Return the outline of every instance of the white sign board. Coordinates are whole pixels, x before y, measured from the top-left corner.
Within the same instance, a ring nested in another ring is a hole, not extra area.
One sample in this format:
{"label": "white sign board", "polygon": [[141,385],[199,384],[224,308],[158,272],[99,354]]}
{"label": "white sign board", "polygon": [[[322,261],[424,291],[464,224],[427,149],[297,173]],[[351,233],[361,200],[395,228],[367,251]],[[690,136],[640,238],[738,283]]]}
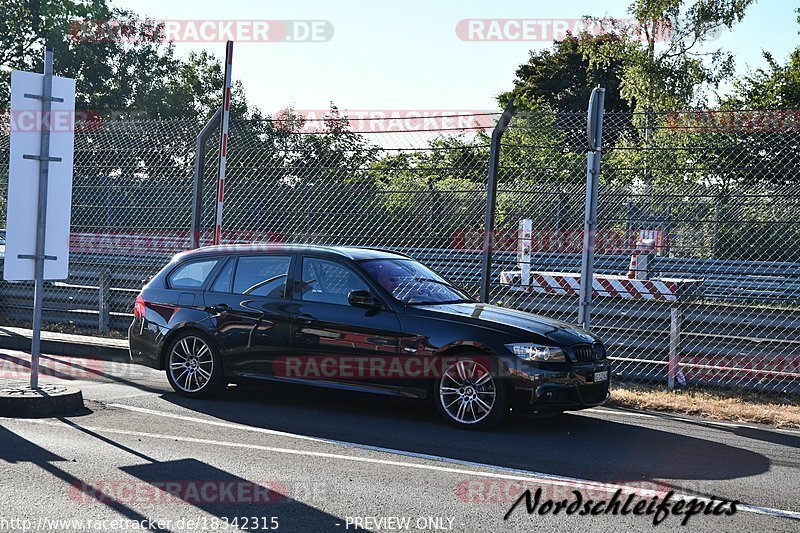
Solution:
{"label": "white sign board", "polygon": [[[42,95],[44,75],[19,71],[13,71],[11,77],[11,95],[10,146],[4,274],[4,280],[34,280],[35,259],[19,258],[18,255],[35,256],[40,162],[35,159],[27,159],[25,155],[39,156],[41,152],[42,101],[24,95]],[[50,126],[50,157],[62,158],[59,162],[50,161],[49,165],[46,224],[45,255],[58,258],[44,262],[44,279],[64,279],[68,276],[69,242],[73,164],[75,80],[52,76],[52,96],[62,98],[63,102],[53,101],[51,105]]]}

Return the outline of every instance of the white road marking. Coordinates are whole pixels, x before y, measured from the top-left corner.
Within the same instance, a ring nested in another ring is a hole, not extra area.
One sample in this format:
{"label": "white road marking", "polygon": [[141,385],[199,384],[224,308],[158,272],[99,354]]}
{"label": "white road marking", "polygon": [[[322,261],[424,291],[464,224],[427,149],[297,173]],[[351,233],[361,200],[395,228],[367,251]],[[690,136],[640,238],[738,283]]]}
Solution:
{"label": "white road marking", "polygon": [[603,413],[607,414],[645,418],[665,418],[676,421],[694,423],[700,423],[708,425],[714,425],[727,427],[753,429],[765,431],[765,430],[800,436],[800,431],[781,428],[769,428],[768,430],[762,427],[713,420],[703,419],[700,421],[691,419],[668,413],[664,413],[659,415],[601,408],[592,408],[579,414]]}
{"label": "white road marking", "polygon": [[[475,468],[482,468],[504,472],[499,473],[393,460],[305,450],[299,450],[252,444],[144,432],[92,426],[80,426],[91,431],[175,441],[254,450],[293,455],[323,458],[460,474],[474,476],[559,486],[573,489],[577,488],[601,490],[611,493],[621,489],[625,494],[633,492],[642,497],[663,496],[663,492],[600,482],[584,479],[505,467],[439,456],[336,440],[315,437],[253,427],[155,411],[143,408],[115,404],[112,406],[165,417],[282,436],[401,456]],[[796,520],[800,520],[800,512],[739,503],[736,508],[742,511]],[[61,422],[54,422],[45,420],[0,418],[4,421],[39,424],[61,427],[71,427]],[[672,497],[686,500],[695,499],[701,502],[710,502],[709,498],[675,493]]]}
{"label": "white road marking", "polygon": [[[654,415],[645,413],[640,413],[625,411],[619,411],[615,410],[605,409],[595,407],[588,410],[584,412],[587,413],[601,413],[614,414],[626,416],[640,417],[645,418],[658,418]],[[579,414],[583,414],[583,413],[577,412],[575,413]]]}

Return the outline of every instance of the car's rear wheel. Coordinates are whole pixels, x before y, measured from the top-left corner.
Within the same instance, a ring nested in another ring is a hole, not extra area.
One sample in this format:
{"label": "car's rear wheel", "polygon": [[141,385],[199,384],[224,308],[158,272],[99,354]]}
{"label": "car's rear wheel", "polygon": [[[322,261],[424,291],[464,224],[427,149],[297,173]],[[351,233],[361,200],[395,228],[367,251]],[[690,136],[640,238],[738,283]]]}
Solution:
{"label": "car's rear wheel", "polygon": [[168,380],[175,391],[180,394],[187,397],[208,397],[220,391],[225,385],[224,374],[217,349],[207,336],[198,331],[188,331],[179,334],[173,339],[168,348],[165,363]]}
{"label": "car's rear wheel", "polygon": [[498,424],[507,416],[509,409],[509,397],[506,383],[495,374],[488,359],[484,356],[469,357],[463,356],[446,368],[435,384],[435,399],[437,410],[452,426],[468,429],[484,429]]}

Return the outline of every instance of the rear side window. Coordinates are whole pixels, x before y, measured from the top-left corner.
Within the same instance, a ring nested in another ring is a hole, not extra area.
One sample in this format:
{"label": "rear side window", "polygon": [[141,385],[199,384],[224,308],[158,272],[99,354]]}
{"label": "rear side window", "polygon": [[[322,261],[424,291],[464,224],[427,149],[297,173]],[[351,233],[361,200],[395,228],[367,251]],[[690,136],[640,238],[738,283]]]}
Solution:
{"label": "rear side window", "polygon": [[248,256],[239,258],[236,267],[233,288],[233,293],[274,298],[285,298],[287,281],[291,258],[284,256]]}
{"label": "rear side window", "polygon": [[202,286],[212,271],[219,261],[218,258],[191,261],[183,264],[172,271],[167,280],[170,288],[198,288]]}
{"label": "rear side window", "polygon": [[234,267],[236,263],[236,258],[234,257],[227,261],[227,262],[222,268],[210,288],[211,292],[217,292],[230,293],[233,275]]}

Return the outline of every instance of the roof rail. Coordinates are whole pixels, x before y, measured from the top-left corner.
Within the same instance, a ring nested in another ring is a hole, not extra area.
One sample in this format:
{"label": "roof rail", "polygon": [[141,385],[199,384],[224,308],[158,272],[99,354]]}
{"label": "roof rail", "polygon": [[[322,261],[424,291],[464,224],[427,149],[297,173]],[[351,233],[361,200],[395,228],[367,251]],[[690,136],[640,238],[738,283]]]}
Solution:
{"label": "roof rail", "polygon": [[344,248],[356,248],[366,250],[378,251],[383,252],[399,255],[406,258],[413,259],[410,255],[397,251],[390,249],[383,248],[371,246],[341,246]]}

